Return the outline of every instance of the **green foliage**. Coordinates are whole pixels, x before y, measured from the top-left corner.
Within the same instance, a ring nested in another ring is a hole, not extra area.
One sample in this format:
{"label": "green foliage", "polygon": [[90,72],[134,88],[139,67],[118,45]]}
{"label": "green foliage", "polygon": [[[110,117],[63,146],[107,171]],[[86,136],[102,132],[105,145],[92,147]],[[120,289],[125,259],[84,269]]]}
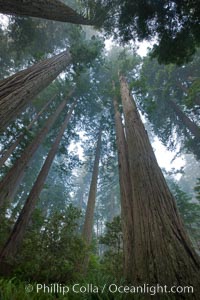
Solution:
{"label": "green foliage", "polygon": [[54,299],[54,295],[50,295],[46,294],[40,295],[35,292],[33,293],[27,293],[25,289],[25,287],[27,284],[27,283],[17,280],[19,279],[13,278],[8,280],[6,279],[0,279],[0,288],[1,286],[0,295],[0,299],[9,300],[11,299],[16,300],[20,300],[22,299],[27,300],[32,299],[37,300],[42,299],[40,300]]}
{"label": "green foliage", "polygon": [[77,261],[83,257],[85,252],[84,243],[77,232],[77,228],[80,216],[80,211],[71,205],[69,205],[66,209],[61,212],[54,212],[48,219],[43,219],[42,215],[36,211],[32,220],[32,223],[28,230],[21,250],[15,259],[15,266],[14,273],[20,278],[24,280],[36,280],[39,282],[59,282],[70,281],[79,277],[79,275],[75,272]]}
{"label": "green foliage", "polygon": [[196,185],[194,189],[196,194],[196,198],[199,202],[200,205],[200,178],[198,178],[197,181]]}
{"label": "green foliage", "polygon": [[[37,283],[31,282],[24,282],[17,279],[15,277],[9,280],[0,278],[0,288],[1,286],[0,295],[0,299],[5,300],[22,300],[20,299],[27,300],[53,300],[57,299],[64,300],[118,300],[131,299],[133,300],[144,299],[137,295],[130,295],[123,293],[115,292],[117,293],[110,293],[108,289],[109,285],[113,284],[114,281],[110,278],[106,276],[101,274],[101,275],[90,277],[88,280],[92,283],[93,287],[96,286],[98,287],[98,293],[92,293],[88,292],[84,293],[76,293],[72,292],[73,284],[68,284],[66,283],[62,285],[69,287],[69,292],[62,296],[62,292],[60,293],[49,293],[41,291],[37,291]],[[84,280],[80,282],[80,286],[84,286],[87,287],[88,282]],[[122,280],[119,285],[125,286],[126,285]],[[106,288],[102,294],[102,289],[106,283]],[[29,292],[29,288],[31,291]]]}
{"label": "green foliage", "polygon": [[72,55],[75,71],[79,73],[81,71],[85,68],[90,66],[93,61],[99,57],[100,57],[102,49],[104,45],[103,41],[99,37],[91,36],[93,37],[89,40],[85,40],[85,35],[82,31],[81,33],[77,33],[76,39],[75,40],[73,36],[73,39],[71,43],[70,51]]}
{"label": "green foliage", "polygon": [[[150,60],[148,57],[144,59],[144,62],[140,73],[139,84],[134,87],[136,91],[136,96],[140,104],[141,109],[152,124],[154,132],[167,147],[173,150],[178,143],[189,152],[193,152],[199,160],[199,143],[198,139],[192,135],[188,128],[188,121],[181,119],[177,112],[173,107],[172,102],[176,104],[180,112],[182,112],[188,120],[193,122],[198,125],[198,109],[195,108],[195,104],[188,106],[188,98],[190,94],[190,88],[192,88],[192,74],[194,74],[194,78],[198,78],[199,74],[199,55],[199,50],[194,57],[194,61],[182,67],[178,67],[172,64],[166,66],[158,64],[157,60]],[[197,99],[198,95],[197,89],[194,93],[193,98]]]}
{"label": "green foliage", "polygon": [[108,0],[94,0],[96,1],[81,0],[90,12],[90,14],[99,28],[103,27],[107,34],[115,37],[125,43],[131,40],[137,40],[141,41],[145,39],[147,40],[156,39],[156,44],[151,55],[158,58],[159,62],[180,64],[189,60],[194,53],[196,47],[200,45],[199,25],[198,27],[200,13],[198,0],[192,1],[181,1],[177,0],[173,1],[157,1],[149,0],[142,1],[122,0],[124,1],[116,0],[112,1]]}
{"label": "green foliage", "polygon": [[[183,141],[185,132],[169,107],[168,96],[174,96],[178,104],[186,110],[186,101],[192,102],[194,107],[199,91],[199,52],[195,57],[195,62],[179,68],[172,64],[165,67],[154,60],[145,60],[140,79],[139,74],[143,61],[129,48],[114,47],[107,56],[102,56],[103,42],[101,38],[93,36],[90,40],[80,27],[50,21],[11,17],[7,30],[0,31],[3,47],[0,52],[3,56],[0,66],[2,65],[2,75],[8,74],[60,51],[68,47],[72,54],[73,66],[67,71],[31,103],[33,111],[24,113],[0,140],[7,147],[9,142],[20,132],[26,132],[26,142],[30,142],[34,135],[43,125],[47,117],[54,111],[56,106],[67,93],[72,85],[77,87],[74,96],[78,101],[74,115],[64,135],[58,152],[39,199],[39,203],[29,226],[21,249],[13,260],[14,268],[12,275],[18,277],[11,280],[2,279],[0,283],[3,287],[0,296],[4,299],[95,299],[127,299],[123,294],[112,294],[106,291],[103,295],[69,293],[64,297],[60,295],[49,295],[32,293],[27,295],[24,290],[25,281],[33,282],[35,291],[36,282],[48,283],[57,282],[70,285],[77,281],[84,284],[90,282],[98,286],[115,282],[123,283],[123,241],[120,217],[114,217],[120,210],[119,199],[120,199],[112,102],[113,92],[112,80],[116,82],[115,93],[120,99],[120,91],[118,81],[118,72],[128,77],[129,87],[135,93],[140,102],[140,106],[153,124],[155,132],[166,142],[169,138],[173,147],[178,139]],[[150,23],[155,19],[155,11],[168,12],[159,2],[150,7],[151,1],[143,3],[126,1],[103,1],[88,1],[90,18],[96,17],[96,4],[100,10],[97,22],[101,23],[102,13],[106,15],[105,26],[116,26],[118,21],[116,15],[121,8],[130,25],[130,11],[135,18],[139,12],[140,16],[132,28],[122,26],[113,31],[114,36],[124,35],[124,42],[133,39],[132,33],[137,31],[136,37],[142,39],[156,35],[159,24]],[[68,203],[78,204],[85,210],[92,163],[94,144],[96,140],[96,129],[103,114],[104,131],[102,139],[102,155],[99,173],[96,210],[94,220],[96,237],[87,249],[80,233],[82,220],[80,211]],[[18,195],[9,208],[7,216],[1,215],[0,245],[3,245],[26,198],[63,119],[62,114],[55,126],[37,152],[21,186]],[[188,195],[175,186],[174,191],[179,209],[188,230],[194,242],[199,238],[199,206],[191,200]],[[167,58],[162,50],[167,40],[169,48],[171,41],[158,34],[159,48],[154,47],[154,54],[166,62],[174,61],[179,64],[183,59],[187,60],[194,51],[193,45],[188,51],[188,44],[178,52],[175,47]],[[25,127],[30,119],[55,93],[57,98],[37,123],[32,131],[27,132]],[[86,279],[78,272],[78,266],[88,252],[90,254],[89,269]],[[13,163],[25,147],[25,143],[19,146],[19,150],[8,162]],[[82,159],[74,149],[81,145],[84,150]],[[185,43],[185,37],[180,35],[173,43]],[[178,86],[179,82],[189,93],[183,92]],[[101,232],[99,250],[96,241]],[[196,186],[197,198],[199,200],[199,185]],[[130,10],[137,7],[135,13]],[[195,112],[191,112],[197,120]],[[127,7],[131,8],[128,12]]]}
{"label": "green foliage", "polygon": [[194,78],[194,79],[190,87],[189,87],[187,99],[187,104],[189,107],[193,107],[195,104],[199,104],[200,106],[200,78]]}
{"label": "green foliage", "polygon": [[194,244],[197,248],[198,250],[198,241],[200,237],[200,229],[199,231],[200,225],[200,207],[199,203],[196,203],[192,201],[191,197],[186,194],[186,193],[182,191],[176,183],[173,183],[171,187],[174,195],[176,199],[177,206],[180,213],[185,226]]}
{"label": "green foliage", "polygon": [[57,49],[64,49],[68,46],[70,33],[73,29],[72,25],[59,22],[49,21],[51,20],[38,19],[27,17],[18,17],[10,17],[7,32],[9,38],[9,42],[7,46],[9,47],[9,51],[15,55],[14,59],[16,64],[20,65],[28,61],[28,63],[33,62],[44,59],[50,53],[52,54],[56,52]]}
{"label": "green foliage", "polygon": [[121,280],[119,279],[123,277],[123,269],[122,265],[123,257],[122,244],[123,246],[122,237],[121,220],[119,216],[118,217],[114,217],[112,222],[107,222],[106,225],[106,233],[102,236],[100,237],[99,242],[99,243],[104,245],[106,246],[105,251],[103,255],[101,263],[102,263],[102,269],[105,274],[109,275],[117,280]]}

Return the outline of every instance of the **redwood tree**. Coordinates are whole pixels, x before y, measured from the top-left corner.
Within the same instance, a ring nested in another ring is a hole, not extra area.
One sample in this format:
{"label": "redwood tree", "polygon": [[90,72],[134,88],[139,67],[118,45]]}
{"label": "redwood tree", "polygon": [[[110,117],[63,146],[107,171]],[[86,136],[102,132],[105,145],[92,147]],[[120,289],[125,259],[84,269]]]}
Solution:
{"label": "redwood tree", "polygon": [[25,0],[27,1],[19,0],[0,0],[0,12],[2,13],[14,15],[27,16],[35,17],[53,20],[72,23],[77,24],[88,25],[92,25],[92,22],[86,19],[70,7],[58,0]]}
{"label": "redwood tree", "polygon": [[171,193],[167,185],[163,175],[158,165],[152,148],[136,107],[136,105],[131,95],[126,81],[124,77],[120,75],[120,83],[121,93],[125,122],[125,127],[128,149],[128,154],[132,191],[134,203],[131,208],[133,215],[134,225],[132,229],[134,236],[134,242],[131,246],[132,250],[133,263],[130,267],[131,271],[128,279],[135,284],[145,284],[143,283],[166,285],[169,287],[174,286],[182,286],[193,285],[194,289],[195,295],[186,295],[187,299],[198,299],[200,268],[199,258],[195,252],[186,233],[176,207],[174,198]]}
{"label": "redwood tree", "polygon": [[[8,148],[9,149],[3,150],[0,154],[1,155],[0,162],[0,167],[2,167],[2,166],[5,162],[10,156],[20,143],[23,139],[25,135],[25,133],[21,133],[16,139],[13,143],[12,141],[11,144]],[[55,96],[53,96],[43,107],[35,116],[33,119],[26,128],[26,130],[30,130],[34,124],[42,114],[45,110],[55,98]]]}
{"label": "redwood tree", "polygon": [[133,260],[132,254],[133,236],[132,232],[133,224],[133,213],[131,209],[130,209],[134,204],[132,197],[132,192],[130,174],[128,158],[128,152],[121,116],[119,111],[117,97],[113,96],[113,101],[115,117],[116,139],[117,145],[118,157],[119,179],[121,199],[121,211],[122,227],[123,237],[124,259],[124,273],[125,277],[129,277],[130,267],[132,264],[132,258]]}
{"label": "redwood tree", "polygon": [[[96,149],[95,158],[93,169],[92,177],[88,198],[87,207],[85,217],[82,234],[85,241],[88,246],[90,245],[92,238],[93,226],[94,216],[94,212],[96,199],[97,183],[98,177],[99,165],[101,150],[101,144],[102,128],[100,128],[98,138]],[[83,266],[84,272],[86,272],[88,264],[88,260],[89,260],[88,256],[85,258]]]}
{"label": "redwood tree", "polygon": [[59,146],[60,142],[68,124],[76,102],[74,102],[66,116],[64,121],[54,142],[50,150],[42,168],[31,190],[29,195],[19,216],[7,241],[2,250],[0,254],[0,263],[5,260],[12,256],[13,257],[16,253],[18,247],[23,239],[26,229],[36,205],[39,196],[41,192],[53,161]]}
{"label": "redwood tree", "polygon": [[53,81],[66,67],[71,61],[71,54],[67,51],[65,51],[55,56],[40,62],[1,81],[0,82],[0,131],[6,127],[24,108],[33,98]]}
{"label": "redwood tree", "polygon": [[13,198],[25,173],[26,169],[32,158],[34,154],[37,150],[40,144],[42,143],[50,129],[51,129],[58,117],[64,108],[67,102],[69,97],[72,93],[71,91],[66,98],[62,101],[52,116],[49,117],[44,126],[29,145],[27,147],[20,157],[9,171],[0,183],[0,206],[4,205],[8,202],[12,201]]}

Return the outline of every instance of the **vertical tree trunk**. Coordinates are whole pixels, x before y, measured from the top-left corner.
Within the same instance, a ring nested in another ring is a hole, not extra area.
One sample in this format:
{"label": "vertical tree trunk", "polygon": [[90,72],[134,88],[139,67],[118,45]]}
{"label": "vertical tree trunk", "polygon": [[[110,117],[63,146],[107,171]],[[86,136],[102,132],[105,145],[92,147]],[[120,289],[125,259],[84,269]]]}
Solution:
{"label": "vertical tree trunk", "polygon": [[22,241],[26,230],[27,225],[28,225],[36,205],[37,201],[49,172],[51,166],[57,152],[60,142],[65,131],[76,103],[75,100],[69,111],[51,148],[46,159],[42,168],[31,190],[29,195],[19,216],[9,237],[7,241],[0,254],[0,262],[5,261],[10,257],[13,257],[16,253],[17,249]]}
{"label": "vertical tree trunk", "polygon": [[172,108],[175,112],[178,117],[189,131],[199,140],[200,140],[200,129],[195,123],[190,120],[184,112],[182,112],[182,111],[174,101],[169,99],[169,104],[170,104]]}
{"label": "vertical tree trunk", "polygon": [[109,205],[110,203],[108,210],[109,208],[109,213],[108,220],[106,221],[111,222],[112,222],[112,221],[115,216],[115,194],[113,189],[110,194],[110,201]]}
{"label": "vertical tree trunk", "polygon": [[102,129],[100,129],[98,137],[97,145],[96,149],[95,158],[93,169],[92,177],[88,199],[86,212],[85,216],[85,220],[83,228],[83,236],[87,244],[89,245],[92,239],[93,222],[95,205],[96,197],[97,186],[98,172],[99,168],[99,164],[101,149],[101,143]]}
{"label": "vertical tree trunk", "polygon": [[80,15],[74,10],[65,4],[58,0],[25,0],[27,1],[19,0],[0,0],[0,12],[2,13],[14,15],[27,16],[35,17],[53,20],[72,23],[77,24],[88,25],[92,25],[92,22],[86,19]]}
{"label": "vertical tree trunk", "polygon": [[116,140],[117,144],[118,158],[119,176],[121,205],[121,211],[122,227],[123,237],[124,259],[124,274],[126,278],[130,278],[131,274],[130,273],[130,268],[133,264],[132,248],[134,244],[132,231],[133,225],[133,221],[132,210],[129,208],[134,206],[132,196],[132,192],[130,175],[128,159],[128,154],[126,141],[125,137],[124,130],[118,106],[117,98],[114,96],[113,101],[115,116]]}
{"label": "vertical tree trunk", "polygon": [[[134,245],[132,248],[132,253],[134,261],[134,266],[130,266],[132,274],[128,279],[136,284],[144,284],[144,283],[165,285],[169,288],[173,286],[184,286],[193,285],[196,297],[190,294],[185,295],[186,299],[198,299],[200,267],[199,258],[193,249],[190,241],[184,229],[176,207],[174,198],[169,190],[163,175],[158,165],[152,148],[133,99],[129,91],[125,78],[121,75],[120,80],[121,93],[125,122],[125,126],[128,149],[128,154],[132,189],[134,204],[132,208],[134,224],[133,228],[134,238]],[[184,300],[184,294],[180,295]],[[158,295],[156,299],[160,299]]]}
{"label": "vertical tree trunk", "polygon": [[7,202],[11,202],[13,198],[26,170],[28,164],[41,143],[42,143],[50,129],[51,129],[58,117],[64,108],[66,104],[69,97],[71,96],[72,92],[70,92],[66,98],[61,103],[56,110],[52,116],[50,116],[44,126],[33,140],[27,147],[20,158],[16,161],[12,168],[11,168],[3,179],[0,183],[0,207],[7,204],[5,203]]}
{"label": "vertical tree trunk", "polygon": [[84,179],[83,180],[81,184],[78,196],[78,207],[81,211],[83,207],[83,200],[85,188]]}
{"label": "vertical tree trunk", "polygon": [[[94,217],[94,212],[96,199],[97,183],[98,177],[99,165],[101,149],[101,144],[102,128],[100,128],[98,138],[95,156],[95,159],[93,169],[92,178],[90,186],[89,194],[88,199],[87,206],[83,228],[83,230],[82,234],[85,241],[88,246],[90,245],[92,238],[93,227]],[[84,264],[83,263],[84,272],[88,271],[87,270],[88,263],[89,257],[85,257]]]}
{"label": "vertical tree trunk", "polygon": [[[11,144],[9,148],[4,151],[1,152],[0,165],[0,169],[6,161],[10,156],[12,153],[23,139],[25,135],[25,133],[22,133],[22,134],[18,136],[14,143]],[[35,122],[36,122],[41,115],[50,104],[55,98],[55,96],[53,96],[44,106],[41,110],[33,119],[26,128],[26,130],[30,130]]]}
{"label": "vertical tree trunk", "polygon": [[71,60],[71,56],[68,51],[64,51],[58,55],[40,62],[29,68],[25,70],[19,72],[1,81],[0,82],[0,131],[2,131],[24,108],[33,98],[53,81],[65,68],[69,64]]}

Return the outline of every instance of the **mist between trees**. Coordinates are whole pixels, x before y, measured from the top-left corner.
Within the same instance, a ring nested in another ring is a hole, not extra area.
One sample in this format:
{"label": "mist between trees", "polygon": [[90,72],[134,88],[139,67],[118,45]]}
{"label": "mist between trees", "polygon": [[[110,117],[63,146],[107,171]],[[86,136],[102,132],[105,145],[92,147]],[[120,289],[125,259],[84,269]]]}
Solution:
{"label": "mist between trees", "polygon": [[[72,289],[63,297],[54,291],[50,296],[35,291],[27,296],[24,290],[24,282],[39,283],[50,285],[56,282],[70,286],[78,282],[81,286],[86,282],[98,287],[113,284],[141,286],[145,283],[151,286],[183,287],[192,286],[194,293],[155,294],[154,299],[199,299],[200,259],[200,162],[200,70],[199,29],[197,25],[199,6],[195,1],[172,1],[158,5],[152,1],[136,2],[126,1],[60,1],[56,0],[24,1],[0,1],[0,12],[6,15],[0,26],[1,47],[0,52],[0,177],[0,216],[1,220],[0,241],[0,279],[1,285],[0,298],[7,300],[15,298],[28,299],[85,299],[84,293],[77,296]],[[138,55],[134,42],[151,39],[157,42],[144,58]],[[122,299],[119,292],[112,294],[108,289],[98,293],[98,299]],[[155,155],[158,139],[165,152],[157,154],[169,169],[160,168]],[[135,295],[125,294],[123,299],[150,299],[151,295],[146,292]],[[105,40],[108,36],[116,40],[108,52],[105,48]],[[89,291],[86,299],[97,299],[93,292]],[[178,159],[183,161],[182,167],[176,167]]]}

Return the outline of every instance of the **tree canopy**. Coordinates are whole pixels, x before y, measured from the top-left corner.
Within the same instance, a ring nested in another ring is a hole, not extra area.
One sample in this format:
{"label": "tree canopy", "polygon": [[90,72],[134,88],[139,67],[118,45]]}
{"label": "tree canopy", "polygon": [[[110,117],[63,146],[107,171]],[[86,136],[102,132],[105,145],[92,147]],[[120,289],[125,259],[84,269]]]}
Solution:
{"label": "tree canopy", "polygon": [[199,35],[199,22],[200,10],[198,1],[181,1],[177,0],[169,1],[156,1],[152,0],[138,1],[99,0],[93,1],[84,0],[82,1],[88,8],[90,17],[93,19],[99,28],[103,28],[107,34],[112,35],[123,43],[125,42],[132,41],[153,40],[155,43],[152,53],[152,57],[157,57],[159,62],[180,64],[189,60],[194,53],[200,42]]}

